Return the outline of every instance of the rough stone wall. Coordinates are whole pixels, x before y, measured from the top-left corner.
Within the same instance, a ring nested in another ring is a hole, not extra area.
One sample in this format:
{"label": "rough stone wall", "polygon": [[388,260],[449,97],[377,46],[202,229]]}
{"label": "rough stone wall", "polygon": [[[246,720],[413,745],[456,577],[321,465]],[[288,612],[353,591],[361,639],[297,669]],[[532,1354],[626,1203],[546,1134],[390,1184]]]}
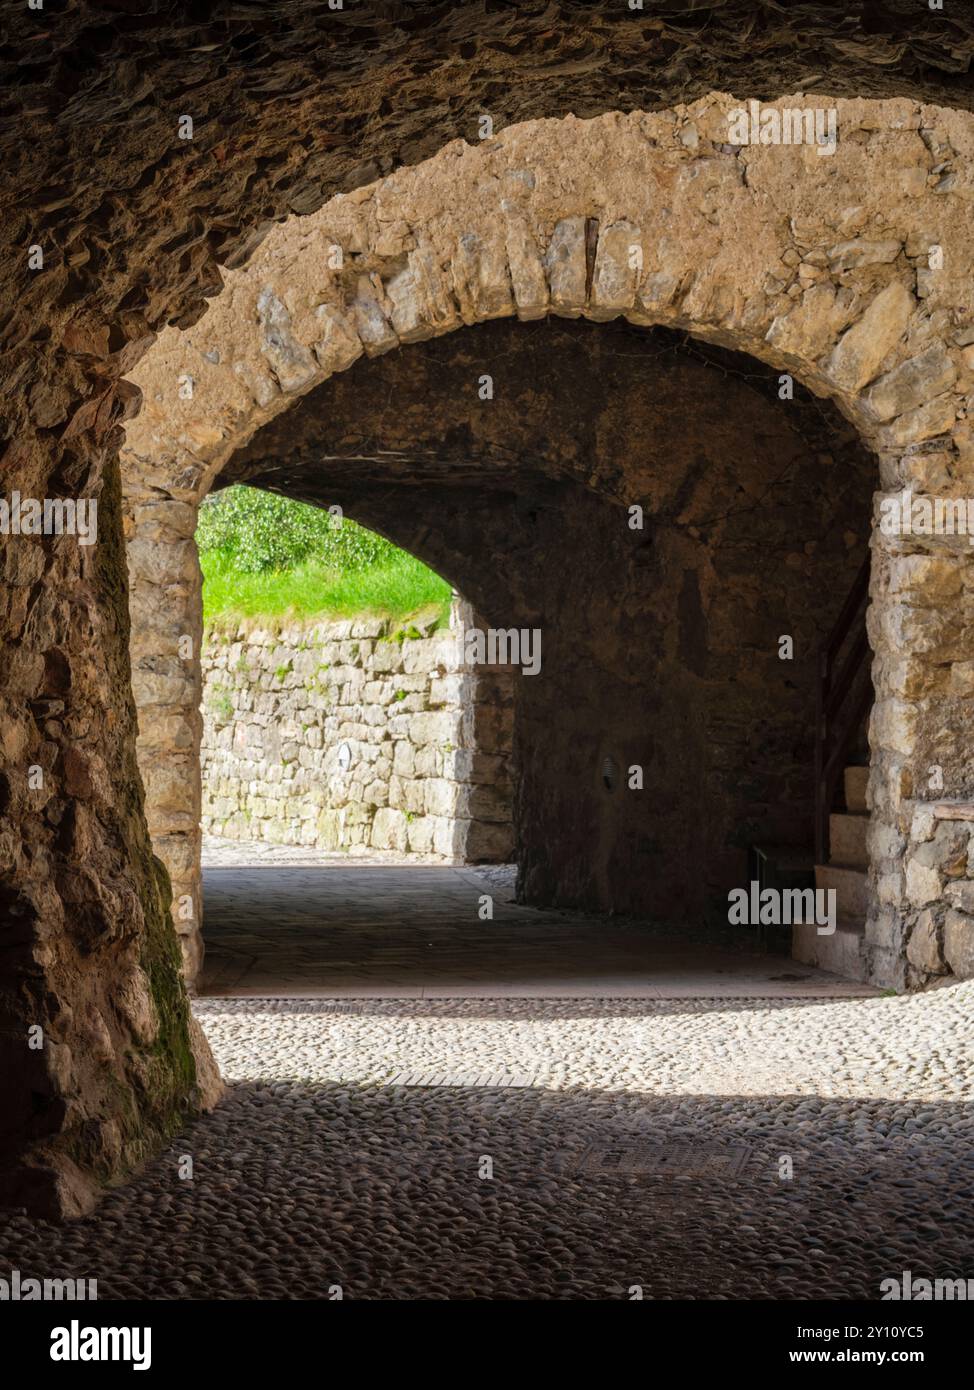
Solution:
{"label": "rough stone wall", "polygon": [[[200,655],[203,635],[202,576],[194,535],[198,508],[173,504],[141,516],[138,535],[134,536],[131,516],[126,517],[125,529],[132,623],[130,640],[132,692],[138,712],[137,757],[144,789],[145,816],[152,848],[170,876],[173,904],[171,917],[176,929],[183,973],[194,980],[202,967],[199,903],[201,788],[199,772],[199,749],[202,736]],[[180,654],[187,650],[192,654],[188,661]]]}
{"label": "rough stone wall", "polygon": [[917,917],[906,948],[910,964],[924,976],[944,977],[951,974],[962,979],[974,978],[974,803],[953,801],[937,803],[918,801],[912,809],[911,834],[912,846],[906,862],[907,894]]}
{"label": "rough stone wall", "polygon": [[[815,648],[841,603],[856,565],[856,551],[825,546],[803,567],[770,566],[765,584],[758,577],[788,530],[788,507],[764,516],[759,534],[748,537],[745,517],[732,515],[718,547],[692,532],[735,496],[703,485],[685,498],[687,529],[658,517],[650,543],[627,530],[625,510],[574,484],[533,482],[529,510],[520,506],[517,494],[437,487],[426,500],[442,531],[423,535],[431,561],[440,559],[439,546],[465,547],[470,558],[460,580],[497,627],[536,627],[542,635],[542,670],[515,680],[515,815],[519,898],[527,902],[644,915],[673,924],[700,924],[708,918],[726,921],[727,891],[746,882],[746,848],[751,841],[811,844]],[[378,491],[358,503],[363,520],[392,529],[404,509]],[[480,538],[506,563],[481,592],[476,580]],[[799,660],[783,664],[776,655],[783,612],[795,637]],[[560,550],[573,557],[570,566],[552,566],[547,557]],[[642,787],[628,785],[633,766],[642,768]],[[421,518],[403,543],[416,541]]]}
{"label": "rough stone wall", "polygon": [[[5,1161],[0,1173],[0,1200],[48,1217],[77,1216],[91,1209],[109,1183],[134,1168],[192,1112],[215,1104],[222,1089],[205,1038],[188,1011],[169,914],[170,884],[147,839],[133,742],[135,719],[126,652],[129,633],[118,470],[114,468],[91,490],[99,497],[102,540],[90,549],[39,542],[3,547],[7,605],[26,641],[0,663],[21,697],[17,714],[1,723],[0,810],[8,823],[0,832],[0,923],[3,929],[4,971],[0,1007],[0,1115]],[[57,615],[41,600],[44,571],[59,570]],[[83,646],[83,659],[58,632],[65,615]],[[13,820],[25,840],[19,849],[9,827]]]}
{"label": "rough stone wall", "polygon": [[472,668],[462,663],[464,615],[455,603],[448,628],[428,631],[382,619],[362,618],[284,628],[276,633],[252,627],[208,632],[203,661],[202,829],[223,837],[351,851],[392,850],[467,862],[508,862],[513,854],[510,757],[513,719],[510,671]]}

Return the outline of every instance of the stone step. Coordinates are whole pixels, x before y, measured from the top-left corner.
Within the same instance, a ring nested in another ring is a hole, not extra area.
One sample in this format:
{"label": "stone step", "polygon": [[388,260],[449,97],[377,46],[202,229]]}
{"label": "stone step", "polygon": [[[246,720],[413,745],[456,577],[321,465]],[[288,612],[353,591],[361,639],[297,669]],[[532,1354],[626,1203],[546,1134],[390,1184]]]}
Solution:
{"label": "stone step", "polygon": [[868,865],[866,837],[870,821],[869,815],[861,814],[834,813],[830,814],[830,865],[853,867],[865,869]]}
{"label": "stone step", "polygon": [[865,937],[865,921],[845,920],[840,918],[832,935],[819,935],[815,924],[795,924],[792,929],[792,956],[794,960],[862,983],[866,978],[866,965],[863,948]]}
{"label": "stone step", "polygon": [[866,873],[863,869],[830,865],[815,865],[816,889],[835,890],[837,917],[841,920],[854,921],[865,920],[868,902]]}
{"label": "stone step", "polygon": [[844,769],[844,792],[847,811],[851,813],[868,813],[866,794],[870,768],[866,766],[851,766]]}

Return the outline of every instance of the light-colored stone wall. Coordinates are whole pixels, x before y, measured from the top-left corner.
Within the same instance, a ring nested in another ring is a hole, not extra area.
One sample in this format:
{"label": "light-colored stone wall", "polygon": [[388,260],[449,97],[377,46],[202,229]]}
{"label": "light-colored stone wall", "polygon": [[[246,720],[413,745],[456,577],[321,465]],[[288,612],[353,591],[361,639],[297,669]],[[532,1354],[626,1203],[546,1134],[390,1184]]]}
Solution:
{"label": "light-colored stone wall", "polygon": [[513,854],[510,757],[513,717],[511,679],[505,670],[474,670],[462,664],[463,605],[453,605],[450,626],[442,629],[374,618],[286,626],[278,632],[251,626],[210,630],[203,637],[202,830],[223,837],[360,852],[375,848],[477,862],[506,862]]}
{"label": "light-colored stone wall", "polygon": [[962,979],[974,978],[974,803],[955,801],[932,803],[919,800],[913,804],[910,847],[906,859],[905,881],[908,900],[918,915],[906,949],[910,964],[925,976],[955,976]]}

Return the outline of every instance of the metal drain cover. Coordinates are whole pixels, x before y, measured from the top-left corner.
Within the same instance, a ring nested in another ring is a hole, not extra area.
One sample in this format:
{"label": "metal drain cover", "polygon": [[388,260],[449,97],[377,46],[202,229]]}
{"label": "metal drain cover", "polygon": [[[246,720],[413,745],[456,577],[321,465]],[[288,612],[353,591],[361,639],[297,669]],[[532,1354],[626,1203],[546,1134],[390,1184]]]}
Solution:
{"label": "metal drain cover", "polygon": [[580,1155],[572,1168],[573,1173],[594,1176],[623,1176],[628,1177],[649,1176],[679,1178],[714,1178],[739,1176],[746,1166],[752,1151],[748,1146],[681,1144],[666,1145],[637,1143],[612,1146],[591,1146]]}

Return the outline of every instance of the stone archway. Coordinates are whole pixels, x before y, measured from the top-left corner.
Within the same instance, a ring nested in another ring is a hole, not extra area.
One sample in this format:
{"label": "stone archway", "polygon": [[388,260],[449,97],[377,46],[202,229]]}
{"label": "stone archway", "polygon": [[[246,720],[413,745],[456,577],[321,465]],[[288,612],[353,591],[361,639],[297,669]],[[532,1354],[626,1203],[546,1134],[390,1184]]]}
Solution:
{"label": "stone archway", "polygon": [[[813,80],[848,98],[842,139],[858,143],[871,213],[883,216],[874,186],[883,179],[899,223],[925,242],[944,219],[970,223],[970,33],[962,16],[912,7],[852,5],[837,31],[828,7],[756,7],[736,0],[713,9],[704,25],[678,11],[595,12],[583,5],[534,0],[512,7],[433,6],[424,14],[338,12],[282,0],[280,25],[218,4],[208,13],[205,44],[196,13],[180,17],[170,6],[109,17],[83,6],[59,10],[54,44],[46,11],[32,11],[34,29],[4,49],[10,96],[4,164],[11,193],[3,314],[4,466],[11,494],[99,500],[99,546],[22,534],[5,545],[0,793],[0,912],[6,931],[0,1019],[3,1109],[2,1199],[40,1213],[78,1211],[155,1149],[211,1087],[207,1049],[188,1012],[167,917],[169,883],[150,853],[137,760],[117,449],[140,399],[123,378],[167,324],[194,325],[230,267],[243,266],[272,222],[317,210],[337,189],[351,192],[461,135],[476,140],[480,113],[491,111],[496,129],[511,121],[665,107],[720,89],[769,99]],[[940,696],[950,701],[940,729],[926,706],[894,753],[905,776],[946,745],[952,792],[970,783],[956,726],[969,681],[963,636],[970,596],[955,567],[916,543],[890,580],[888,684],[907,706]],[[912,896],[937,907],[925,930],[941,930],[944,904],[933,809],[924,802],[910,836]],[[971,322],[963,255],[961,280],[926,282],[921,292],[955,361]],[[951,447],[931,449],[927,490],[965,489],[969,456],[961,414]],[[880,889],[890,903],[902,896],[903,837],[890,831],[881,845],[891,873]],[[954,935],[969,934],[969,901],[955,884]],[[808,78],[807,52],[827,54],[827,78]],[[175,113],[194,112],[194,139],[179,138]],[[841,206],[860,206],[860,188],[853,179]],[[893,488],[900,477],[894,457],[881,484]],[[783,209],[802,202],[796,190],[778,200]],[[156,656],[163,676],[169,660],[164,642]],[[43,1048],[24,1045],[41,1028]],[[906,263],[922,269],[912,242]],[[163,546],[178,533],[159,527]],[[924,644],[923,660],[903,655]]]}
{"label": "stone archway", "polygon": [[[551,319],[528,325],[501,319],[353,366],[265,427],[223,467],[221,481],[243,481],[326,507],[335,502],[432,566],[473,598],[487,625],[540,627],[545,660],[536,678],[513,681],[518,859],[522,902],[638,915],[686,926],[726,924],[727,893],[746,873],[745,833],[766,843],[811,843],[815,656],[868,547],[874,463],[847,422],[801,389],[784,405],[777,374],[739,355],[693,343],[672,331]],[[603,758],[645,768],[644,790],[605,788]],[[796,662],[777,659],[778,622],[795,636]],[[477,384],[485,370],[493,377],[493,398],[481,401]],[[645,525],[632,529],[627,504],[638,497]],[[481,788],[494,765],[488,754],[473,770]],[[179,922],[190,963],[198,938]],[[343,661],[335,673],[336,693],[349,683]],[[153,709],[145,709],[143,739],[153,731]],[[173,751],[161,749],[162,768],[172,767]],[[152,761],[142,765],[151,790]]]}
{"label": "stone archway", "polygon": [[[134,677],[140,700],[154,702],[168,748],[193,744],[194,677],[176,649],[179,636],[198,634],[192,542],[196,506],[227,459],[263,425],[323,381],[360,359],[493,318],[556,315],[667,326],[756,357],[835,401],[879,460],[879,500],[902,491],[961,498],[974,491],[974,451],[966,402],[973,383],[970,207],[936,176],[931,151],[945,140],[966,148],[974,137],[970,116],[905,100],[836,102],[838,144],[829,156],[808,145],[734,146],[728,143],[731,97],[714,95],[675,111],[527,122],[476,148],[454,141],[433,158],[271,229],[245,269],[227,272],[224,290],[193,329],[166,331],[131,376],[143,393],[143,411],[129,427],[122,461],[130,516],[130,572],[136,614],[155,615],[135,644]],[[908,944],[917,933],[942,932],[957,849],[929,802],[929,768],[939,768],[943,799],[961,803],[973,788],[965,716],[972,666],[970,566],[965,537],[889,537],[874,531],[870,621],[876,701],[872,721],[869,946],[875,982],[902,984]],[[177,890],[194,891],[191,848],[175,824],[169,860]],[[160,790],[149,778],[148,809]],[[775,107],[812,105],[796,97]]]}

